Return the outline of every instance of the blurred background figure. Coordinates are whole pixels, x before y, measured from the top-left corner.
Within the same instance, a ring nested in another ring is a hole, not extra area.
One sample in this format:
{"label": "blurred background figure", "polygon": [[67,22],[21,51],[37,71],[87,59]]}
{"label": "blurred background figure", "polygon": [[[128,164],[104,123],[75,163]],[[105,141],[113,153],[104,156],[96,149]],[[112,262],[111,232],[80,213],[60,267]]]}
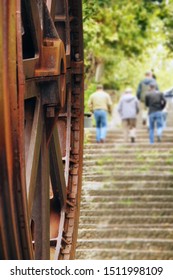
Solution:
{"label": "blurred background figure", "polygon": [[142,119],[142,124],[145,125],[147,124],[147,110],[145,104],[145,98],[146,94],[150,91],[150,84],[153,82],[155,82],[155,87],[157,90],[159,89],[156,81],[155,78],[152,78],[155,76],[151,70],[149,70],[145,72],[145,77],[138,85],[137,91],[136,94],[137,97],[140,102],[140,119]]}
{"label": "blurred background figure", "polygon": [[107,131],[107,114],[112,112],[112,102],[111,98],[109,94],[103,90],[103,86],[102,85],[98,85],[97,88],[96,92],[95,92],[91,94],[88,102],[88,106],[91,112],[94,113],[94,116],[96,124],[96,141],[97,143],[101,143],[105,142]]}
{"label": "blurred background figure", "polygon": [[156,80],[157,79],[155,74],[154,69],[151,69],[152,74],[152,78],[154,78]]}
{"label": "blurred background figure", "polygon": [[130,137],[131,142],[134,143],[136,139],[136,121],[137,115],[139,111],[139,102],[137,98],[137,97],[132,94],[132,90],[129,86],[128,88],[126,88],[125,92],[120,99],[117,109],[120,115],[122,121],[122,125],[124,130],[124,138],[125,142],[128,142]]}

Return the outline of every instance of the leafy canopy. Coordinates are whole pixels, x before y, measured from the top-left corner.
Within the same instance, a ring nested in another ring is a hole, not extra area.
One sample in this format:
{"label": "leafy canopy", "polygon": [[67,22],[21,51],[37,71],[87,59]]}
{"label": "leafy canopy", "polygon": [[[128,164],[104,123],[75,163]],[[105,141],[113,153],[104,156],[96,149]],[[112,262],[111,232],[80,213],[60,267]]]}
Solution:
{"label": "leafy canopy", "polygon": [[[85,74],[86,72],[85,82],[87,88],[95,79],[99,65],[104,65],[104,76],[101,71],[101,80],[107,88],[112,88],[119,89],[123,88],[126,84],[130,84],[135,87],[138,81],[143,75],[143,73],[146,69],[153,68],[158,71],[158,76],[162,76],[161,72],[166,66],[163,62],[167,61],[170,67],[169,49],[172,53],[173,47],[173,0],[154,1],[146,0],[135,0],[131,1],[127,0],[107,0],[103,1],[99,0],[83,0],[84,41],[85,51]],[[159,67],[162,63],[162,68]]]}

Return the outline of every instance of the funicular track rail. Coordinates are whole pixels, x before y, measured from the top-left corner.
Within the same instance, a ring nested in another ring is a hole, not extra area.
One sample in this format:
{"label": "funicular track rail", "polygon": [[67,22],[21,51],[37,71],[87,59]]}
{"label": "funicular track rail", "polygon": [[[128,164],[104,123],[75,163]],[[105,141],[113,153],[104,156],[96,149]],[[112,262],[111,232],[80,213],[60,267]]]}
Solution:
{"label": "funicular track rail", "polygon": [[3,0],[0,9],[0,126],[1,133],[0,142],[0,259],[73,259],[75,255],[75,249],[76,245],[81,187],[83,138],[83,55],[82,32],[82,14],[81,1],[69,0],[14,0]]}

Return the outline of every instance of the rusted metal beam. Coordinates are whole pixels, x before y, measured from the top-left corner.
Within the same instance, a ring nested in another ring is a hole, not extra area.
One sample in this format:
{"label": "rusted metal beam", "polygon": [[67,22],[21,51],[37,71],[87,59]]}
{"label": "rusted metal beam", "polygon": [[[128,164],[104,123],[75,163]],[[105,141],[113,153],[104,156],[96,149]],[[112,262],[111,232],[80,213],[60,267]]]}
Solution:
{"label": "rusted metal beam", "polygon": [[40,155],[41,145],[43,130],[42,115],[43,113],[41,109],[41,102],[40,100],[36,100],[35,108],[34,113],[33,119],[31,119],[32,123],[31,132],[30,130],[27,136],[27,129],[28,125],[27,122],[29,118],[27,118],[25,126],[26,133],[25,131],[26,138],[31,141],[29,141],[29,145],[26,149],[26,171],[27,169],[26,178],[26,186],[28,202],[28,213],[30,218],[31,216],[32,206],[33,204],[35,192],[38,169],[38,164]]}
{"label": "rusted metal beam", "polygon": [[34,224],[33,237],[34,241],[34,245],[35,259],[40,260],[50,259],[50,242],[49,244],[50,236],[50,210],[49,187],[49,156],[47,147],[46,142],[46,128],[44,125],[42,137],[40,157],[39,162],[37,176],[36,175],[37,180],[36,184],[35,197],[33,207],[33,211],[32,215]]}
{"label": "rusted metal beam", "polygon": [[55,128],[53,134],[53,136],[50,143],[50,163],[52,168],[51,168],[50,172],[51,176],[52,186],[55,198],[57,196],[57,192],[60,200],[61,206],[62,207],[64,207],[66,200],[66,185],[64,175],[64,168],[63,168],[61,152],[59,141],[58,133],[57,128]]}
{"label": "rusted metal beam", "polygon": [[[3,0],[0,9],[0,87],[0,127],[2,134],[0,141],[0,166],[2,166],[0,173],[0,255],[2,259],[49,259],[49,240],[51,236],[56,248],[55,259],[66,259],[73,258],[74,254],[79,211],[79,200],[81,184],[82,161],[83,123],[83,67],[81,21],[81,1],[59,1]],[[54,132],[56,126],[57,118],[59,118],[58,130]],[[53,197],[49,196],[52,187]],[[75,39],[70,42],[70,37]],[[27,199],[27,188],[28,190],[28,202]],[[66,88],[68,94],[66,99]],[[49,160],[51,165],[49,169]]]}

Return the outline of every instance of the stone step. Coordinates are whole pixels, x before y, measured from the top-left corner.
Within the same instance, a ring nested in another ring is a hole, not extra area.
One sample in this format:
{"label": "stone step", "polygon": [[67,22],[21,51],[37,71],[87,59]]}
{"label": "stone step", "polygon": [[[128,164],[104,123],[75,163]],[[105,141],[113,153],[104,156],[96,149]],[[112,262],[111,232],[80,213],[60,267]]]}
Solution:
{"label": "stone step", "polygon": [[141,208],[140,209],[136,208],[131,208],[123,209],[125,208],[113,209],[104,209],[86,210],[81,210],[80,212],[80,216],[93,217],[99,217],[107,215],[107,216],[111,216],[115,217],[120,216],[127,216],[132,217],[133,215],[138,216],[148,216],[152,217],[157,216],[163,217],[164,216],[171,216],[173,212],[173,205],[172,207],[165,209],[166,208],[158,209],[152,209],[152,212],[151,209]]}
{"label": "stone step", "polygon": [[167,158],[173,161],[173,154],[171,153],[169,154],[168,152],[162,153],[153,153],[150,151],[149,150],[147,154],[145,151],[142,153],[136,153],[133,151],[123,151],[111,150],[113,151],[105,150],[100,150],[99,152],[95,150],[95,152],[93,149],[93,152],[85,154],[83,158],[85,159],[89,159],[96,158],[94,159],[100,158],[106,160],[114,159],[119,158],[125,158],[128,160],[132,159],[136,159],[136,161],[141,161],[146,159],[151,160],[162,159],[166,160]]}
{"label": "stone step", "polygon": [[119,165],[128,166],[129,169],[131,165],[144,165],[153,167],[160,166],[164,168],[165,166],[168,167],[172,167],[173,169],[173,156],[168,154],[168,155],[164,154],[164,155],[160,154],[160,156],[151,156],[144,154],[141,153],[141,155],[135,154],[125,154],[121,153],[117,154],[116,153],[108,154],[110,153],[105,153],[105,155],[101,154],[100,155],[100,156],[97,154],[94,156],[90,153],[83,157],[83,168],[91,166],[97,167],[102,166],[107,166],[111,167],[113,165],[121,166]]}
{"label": "stone step", "polygon": [[112,189],[116,190],[117,188],[118,190],[123,188],[126,189],[136,189],[136,188],[140,190],[141,189],[155,188],[160,189],[166,189],[173,188],[173,181],[168,180],[160,181],[154,181],[156,180],[148,181],[144,180],[138,181],[124,181],[120,180],[122,181],[118,181],[100,182],[92,182],[88,181],[84,184],[83,185],[83,191],[93,190],[97,190],[101,189],[103,190]]}
{"label": "stone step", "polygon": [[99,223],[106,224],[108,227],[111,223],[112,224],[115,226],[121,225],[119,224],[124,225],[128,224],[132,226],[132,225],[137,224],[160,224],[160,227],[164,226],[164,224],[169,224],[169,226],[173,224],[173,216],[167,216],[159,217],[161,216],[150,217],[146,215],[147,216],[140,216],[136,215],[130,216],[123,216],[115,217],[104,215],[106,216],[101,216],[100,219],[96,216],[97,217],[93,216],[93,217],[80,216],[80,223],[85,224],[91,224],[96,226],[101,224]]}
{"label": "stone step", "polygon": [[[128,229],[133,227],[135,230],[135,228],[138,229],[142,228],[147,230],[152,228],[153,229],[161,229],[170,230],[171,227],[172,229],[172,224],[167,223],[162,225],[162,226],[159,224],[151,224],[153,223],[145,224],[140,223],[134,224],[115,224],[110,224],[102,223],[98,224],[84,223],[86,224],[80,223],[79,231],[80,230],[82,229],[85,230],[107,229],[112,229],[112,230],[116,228],[120,228],[125,227]],[[99,235],[98,238],[99,240]]]}
{"label": "stone step", "polygon": [[98,239],[99,235],[99,239],[118,238],[141,238],[160,239],[173,239],[173,228],[171,227],[166,229],[154,228],[136,228],[132,227],[126,228],[128,227],[108,228],[104,228],[88,229],[84,229],[82,226],[81,230],[79,227],[78,234],[78,239],[88,239],[86,240],[93,239]]}
{"label": "stone step", "polygon": [[112,200],[112,202],[108,200],[106,201],[100,201],[99,199],[95,201],[91,200],[89,201],[88,202],[86,198],[84,203],[84,201],[81,201],[81,209],[86,210],[93,210],[102,209],[106,211],[108,209],[114,209],[116,212],[116,210],[121,208],[128,209],[137,209],[135,208],[142,209],[150,209],[152,213],[153,208],[154,209],[159,209],[172,208],[173,204],[172,201],[161,201],[163,200],[157,201],[143,201],[145,202],[139,201],[133,201],[128,199],[128,196],[126,200],[119,199],[121,200],[113,202]]}
{"label": "stone step", "polygon": [[151,195],[156,196],[169,196],[169,195],[173,197],[173,188],[163,189],[154,188],[142,189],[135,188],[131,189],[124,188],[122,189],[112,189],[102,190],[104,189],[94,190],[90,189],[86,191],[87,190],[83,190],[82,194],[82,198],[86,196],[92,196],[90,197],[97,196],[102,196],[103,198],[109,196],[139,196],[143,197]]}
{"label": "stone step", "polygon": [[[94,249],[110,249],[123,250],[121,249],[129,250],[133,250],[138,249],[139,251],[148,249],[150,251],[154,251],[156,250],[162,252],[162,250],[173,251],[173,244],[172,239],[154,239],[148,238],[150,239],[138,238],[123,238],[117,239],[119,238],[115,238],[103,239],[103,238],[99,240],[97,239],[88,239],[90,240],[84,239],[85,240],[81,239],[78,240],[77,249]],[[172,256],[173,256],[173,252],[172,252]]]}
{"label": "stone step", "polygon": [[[163,168],[163,169],[168,167],[173,169],[173,162],[172,157],[170,160],[169,158],[165,160],[164,159],[160,160],[161,159],[157,160],[157,166],[154,159],[145,159],[145,161],[144,161],[140,159],[139,160],[133,159],[126,159],[125,157],[120,159],[118,158],[112,158],[104,160],[104,158],[100,159],[85,159],[84,163],[83,164],[83,169],[90,168],[88,167],[92,166],[92,168],[96,168],[104,166],[104,168],[108,168],[112,167],[117,166],[121,166],[125,167],[125,166],[130,167],[133,165],[135,169],[136,165],[137,167],[148,165],[152,167],[153,168]],[[140,166],[139,166],[139,162],[140,164]],[[110,168],[112,169],[114,168]]]}
{"label": "stone step", "polygon": [[[83,169],[83,176],[91,174],[99,174],[104,172],[104,174],[106,174],[111,171],[112,173],[112,170],[120,171],[124,170],[124,172],[130,172],[130,170],[134,170],[139,173],[145,172],[149,171],[152,172],[168,173],[170,174],[173,173],[173,167],[172,165],[168,165],[164,166],[160,165],[153,166],[150,164],[148,164],[148,165],[144,163],[139,165],[131,164],[130,169],[125,162],[124,165],[120,164],[112,163],[112,167],[111,165],[104,165],[94,166],[96,165],[84,166]],[[151,170],[152,167],[152,171]]]}
{"label": "stone step", "polygon": [[[113,135],[119,133],[117,134],[121,133],[122,135],[122,127],[116,128],[112,128],[108,127],[107,133],[108,137],[109,135]],[[94,127],[90,128],[85,128],[84,131],[86,136],[89,137],[87,136],[94,134],[94,136],[96,132],[96,128]],[[138,134],[146,134],[148,133],[148,129],[145,127],[141,127],[143,128],[138,128],[136,132]],[[163,131],[164,135],[170,134],[173,134],[173,128],[165,128],[164,133]]]}
{"label": "stone step", "polygon": [[[167,143],[172,143],[173,141],[173,136],[162,137],[161,142],[158,142],[156,138],[154,141],[155,145],[151,145],[149,141],[149,137],[147,136],[140,136],[135,139],[135,143],[131,143],[130,139],[128,142],[126,142],[124,141],[123,136],[115,137],[116,136],[108,137],[107,137],[104,144],[105,146],[107,143],[111,144],[115,143],[114,144],[134,146],[139,145],[137,146],[144,145],[145,143],[146,147],[148,145],[152,146],[156,145],[156,146],[160,145],[161,146]],[[89,138],[88,138],[87,142],[84,143],[94,143],[96,144],[96,140],[94,136]],[[97,145],[101,145],[100,146],[103,144],[98,144],[97,142]]]}
{"label": "stone step", "polygon": [[83,182],[80,210],[79,227],[76,254],[76,259],[139,259],[144,260],[155,259],[173,259],[173,245],[172,241],[173,237],[173,129],[165,129],[161,144],[157,142],[152,145],[149,144],[148,132],[146,128],[141,129],[137,131],[137,142],[124,144],[122,129],[109,130],[107,136],[106,143],[102,144],[95,144],[95,128],[85,131],[86,140],[84,147]]}
{"label": "stone step", "polygon": [[136,249],[128,250],[124,249],[120,250],[114,249],[108,248],[110,249],[84,249],[86,250],[81,249],[77,249],[75,258],[79,260],[129,260],[173,260],[173,252],[170,250],[165,251],[161,250],[149,251],[148,249],[140,250],[134,250]]}
{"label": "stone step", "polygon": [[[123,134],[123,129],[121,128],[114,129],[108,128],[107,133],[107,137],[116,136],[122,136]],[[91,129],[86,129],[84,130],[85,136],[88,140],[89,137],[93,137],[94,136],[95,138],[96,132],[96,128],[89,128]],[[141,128],[143,129],[138,128],[136,131],[136,135],[142,136],[146,136],[150,135],[148,133],[148,129],[146,128]],[[171,128],[172,129],[168,128],[170,129],[165,129],[163,132],[163,136],[173,136],[173,129]]]}
{"label": "stone step", "polygon": [[[118,139],[122,139],[124,142],[124,135],[122,131],[117,131],[110,133],[109,131],[106,138],[106,141],[110,141],[108,140],[113,139],[115,140]],[[136,139],[145,139],[149,140],[149,135],[147,131],[143,131],[139,132],[139,130],[136,134]],[[163,141],[165,139],[169,139],[173,138],[173,133],[172,131],[170,132],[163,133],[162,137]],[[94,133],[92,133],[87,136],[87,141],[94,140],[95,140],[96,136],[96,134]],[[157,137],[155,133],[155,140],[157,140]]]}
{"label": "stone step", "polygon": [[[156,144],[156,146],[160,145],[160,146],[168,144],[170,147],[172,142],[173,144],[173,136],[170,137],[164,138],[162,138],[161,142],[158,143],[157,140],[155,140],[153,145],[152,146],[149,142],[149,139],[146,137],[136,138],[135,143],[131,143],[130,141],[126,143],[127,142],[124,142],[123,138],[106,138],[106,142],[102,145],[110,144],[114,144],[122,146],[123,145],[128,145],[134,147],[132,146],[137,146],[137,147],[145,145],[145,146],[149,146],[150,145],[152,149]],[[96,142],[95,138],[90,138],[92,139],[88,139],[88,143],[96,143]],[[96,144],[101,146],[102,144],[98,143]]]}
{"label": "stone step", "polygon": [[[164,174],[168,175],[172,175],[173,173],[173,168],[171,167],[166,167],[162,169],[161,167],[152,168],[152,171],[149,165],[148,167],[144,165],[143,166],[141,165],[136,167],[132,165],[131,168],[131,169],[126,168],[123,166],[119,166],[121,167],[114,165],[116,166],[113,166],[116,173],[119,172],[119,175],[122,175],[123,171],[121,170],[124,170],[124,176],[128,175],[129,174],[136,174],[136,172],[142,175],[142,174],[146,174],[146,175],[150,174],[154,174],[158,172],[160,172],[163,176]],[[83,169],[83,178],[85,178],[89,176],[96,176],[101,174],[102,176],[104,173],[104,176],[110,176],[113,172],[110,168],[106,166],[104,169],[104,166],[103,166],[96,168],[92,167],[92,171],[89,171],[89,168],[85,169]]]}
{"label": "stone step", "polygon": [[142,195],[144,196],[136,195],[137,196],[131,195],[126,196],[124,195],[119,197],[115,196],[105,196],[103,197],[98,195],[96,196],[82,196],[81,201],[84,202],[90,203],[97,202],[102,202],[100,203],[107,202],[107,203],[109,202],[127,204],[132,204],[136,202],[144,203],[149,202],[169,202],[173,203],[173,197],[169,195],[165,196],[158,195],[152,196],[154,195]]}
{"label": "stone step", "polygon": [[134,170],[134,172],[122,172],[115,172],[111,171],[107,174],[102,173],[100,174],[90,174],[83,176],[83,181],[84,183],[89,180],[90,181],[100,182],[101,181],[109,181],[111,177],[112,182],[118,180],[116,181],[124,180],[128,181],[129,180],[151,180],[162,180],[160,181],[168,180],[172,180],[173,178],[173,173],[166,172],[162,172],[162,174],[160,174],[155,172],[154,171],[152,175],[152,171],[150,172],[144,172],[140,174],[136,174]]}
{"label": "stone step", "polygon": [[114,148],[121,150],[125,150],[132,149],[136,151],[143,151],[143,149],[155,151],[155,150],[158,151],[166,150],[167,151],[169,149],[173,150],[173,146],[172,142],[168,143],[160,142],[162,143],[157,143],[157,142],[153,145],[152,146],[148,143],[144,142],[139,144],[137,143],[136,143],[132,145],[131,143],[127,144],[115,143],[98,143],[100,144],[93,142],[95,143],[85,143],[84,146],[84,153],[88,148],[88,150],[93,149],[100,149],[107,148],[105,149]]}
{"label": "stone step", "polygon": [[91,147],[87,149],[86,147],[85,152],[86,153],[97,154],[99,151],[100,155],[103,151],[104,152],[112,154],[125,154],[123,153],[130,155],[136,154],[137,156],[141,156],[141,152],[143,156],[143,154],[150,155],[151,159],[153,157],[151,156],[168,155],[173,157],[173,149],[164,148],[160,149],[153,149],[152,151],[151,147],[149,148],[144,148],[144,147],[141,149],[134,149],[132,146],[128,148],[117,148],[116,146],[114,147],[107,147],[105,143],[105,146],[102,146],[102,148],[97,148],[93,147],[93,148]]}
{"label": "stone step", "polygon": [[[124,135],[122,130],[108,130],[107,137],[107,139],[115,138],[113,139],[122,138],[123,140]],[[148,130],[140,130],[138,129],[136,133],[136,137],[143,139],[141,138],[149,139],[149,135]],[[164,139],[173,137],[173,132],[172,130],[168,130],[163,132],[162,137]],[[86,137],[88,139],[86,140],[95,139],[96,136],[96,132],[94,131],[90,131]],[[156,132],[155,134],[155,140],[157,137]]]}

